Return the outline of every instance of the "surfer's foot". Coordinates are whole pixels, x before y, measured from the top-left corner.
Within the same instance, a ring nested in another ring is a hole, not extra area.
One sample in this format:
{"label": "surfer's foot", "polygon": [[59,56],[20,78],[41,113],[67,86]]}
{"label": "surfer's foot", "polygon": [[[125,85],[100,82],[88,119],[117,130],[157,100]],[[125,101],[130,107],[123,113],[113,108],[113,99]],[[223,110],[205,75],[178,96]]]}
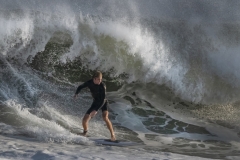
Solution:
{"label": "surfer's foot", "polygon": [[111,141],[116,141],[116,139],[115,135],[112,135],[111,137]]}
{"label": "surfer's foot", "polygon": [[86,138],[87,134],[88,131],[82,131],[84,132],[79,134],[82,136],[85,136]]}

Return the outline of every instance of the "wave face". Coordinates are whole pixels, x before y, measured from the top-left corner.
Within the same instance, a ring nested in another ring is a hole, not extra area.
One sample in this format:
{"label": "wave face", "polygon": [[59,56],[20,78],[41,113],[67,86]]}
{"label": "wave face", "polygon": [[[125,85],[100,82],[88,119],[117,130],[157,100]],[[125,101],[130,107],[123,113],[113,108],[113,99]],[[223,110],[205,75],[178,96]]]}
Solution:
{"label": "wave face", "polygon": [[[0,78],[0,103],[1,109],[0,122],[1,134],[18,134],[36,137],[41,140],[74,143],[88,144],[87,140],[69,132],[79,132],[81,118],[91,103],[91,98],[89,92],[84,92],[77,102],[72,102],[72,96],[78,84],[89,79],[94,70],[101,70],[104,75],[111,107],[111,117],[119,132],[119,137],[127,138],[133,140],[136,136],[150,148],[156,150],[167,150],[179,153],[185,153],[184,149],[179,149],[177,145],[185,145],[190,154],[197,154],[198,150],[187,143],[193,142],[196,148],[200,148],[206,157],[214,157],[234,154],[238,145],[229,143],[229,138],[219,133],[218,126],[222,127],[223,133],[231,133],[231,141],[239,142],[239,119],[240,75],[238,71],[240,67],[239,58],[240,20],[238,8],[240,1],[222,1],[204,0],[200,2],[196,0],[191,1],[156,1],[134,0],[110,1],[105,0],[81,1],[77,0],[59,1],[46,1],[24,0],[20,2],[9,1],[1,2],[0,13]],[[98,116],[91,124],[93,134],[108,135],[107,131],[102,130],[103,124]],[[211,146],[217,147],[215,156],[207,150]],[[226,152],[222,154],[222,146],[226,147]],[[127,137],[122,133],[127,133]],[[153,142],[157,140],[157,145]]]}

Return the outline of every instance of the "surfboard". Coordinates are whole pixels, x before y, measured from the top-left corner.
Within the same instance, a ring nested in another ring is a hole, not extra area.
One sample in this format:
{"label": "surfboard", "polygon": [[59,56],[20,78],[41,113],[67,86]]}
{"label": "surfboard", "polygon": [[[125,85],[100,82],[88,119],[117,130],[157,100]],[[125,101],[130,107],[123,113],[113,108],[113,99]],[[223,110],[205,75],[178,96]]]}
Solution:
{"label": "surfboard", "polygon": [[141,144],[134,142],[122,140],[111,141],[110,139],[98,138],[88,138],[93,141],[97,144],[103,145],[116,146],[122,146],[120,147],[128,146],[132,146],[141,145]]}
{"label": "surfboard", "polygon": [[[89,140],[94,142],[99,145],[104,145],[115,146],[119,146],[123,147],[125,146],[129,146],[144,145],[136,142],[135,142],[124,140],[120,140],[112,141],[109,139],[102,138],[98,137],[94,137],[88,134],[86,134],[88,135],[83,137],[87,137]],[[83,130],[78,128],[74,128],[69,132],[73,132],[71,133],[81,136],[83,136],[82,132],[79,132],[79,130]]]}

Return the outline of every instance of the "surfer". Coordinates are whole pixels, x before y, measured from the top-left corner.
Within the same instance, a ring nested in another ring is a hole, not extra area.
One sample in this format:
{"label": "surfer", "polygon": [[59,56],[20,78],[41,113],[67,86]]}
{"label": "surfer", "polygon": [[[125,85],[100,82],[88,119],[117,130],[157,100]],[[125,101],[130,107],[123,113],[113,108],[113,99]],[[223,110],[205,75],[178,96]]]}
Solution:
{"label": "surfer", "polygon": [[88,123],[90,119],[96,115],[99,109],[103,110],[102,111],[102,116],[104,121],[105,121],[108,128],[111,134],[111,141],[116,141],[116,140],[112,124],[108,117],[108,102],[105,95],[106,93],[106,86],[102,81],[102,74],[100,71],[96,71],[92,77],[92,79],[87,81],[79,86],[76,91],[74,97],[75,100],[77,96],[82,89],[87,87],[89,88],[93,98],[93,102],[91,106],[87,111],[82,120],[82,125],[84,130],[82,134],[84,136],[86,136],[88,131]]}

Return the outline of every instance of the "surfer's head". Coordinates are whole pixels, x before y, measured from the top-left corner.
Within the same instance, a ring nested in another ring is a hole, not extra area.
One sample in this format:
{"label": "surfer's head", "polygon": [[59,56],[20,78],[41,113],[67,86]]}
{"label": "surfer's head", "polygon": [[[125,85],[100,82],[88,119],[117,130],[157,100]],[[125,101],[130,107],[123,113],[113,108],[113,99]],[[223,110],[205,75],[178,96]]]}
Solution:
{"label": "surfer's head", "polygon": [[97,71],[93,74],[93,78],[92,76],[93,80],[94,84],[95,84],[99,85],[102,81],[102,73],[99,71]]}

